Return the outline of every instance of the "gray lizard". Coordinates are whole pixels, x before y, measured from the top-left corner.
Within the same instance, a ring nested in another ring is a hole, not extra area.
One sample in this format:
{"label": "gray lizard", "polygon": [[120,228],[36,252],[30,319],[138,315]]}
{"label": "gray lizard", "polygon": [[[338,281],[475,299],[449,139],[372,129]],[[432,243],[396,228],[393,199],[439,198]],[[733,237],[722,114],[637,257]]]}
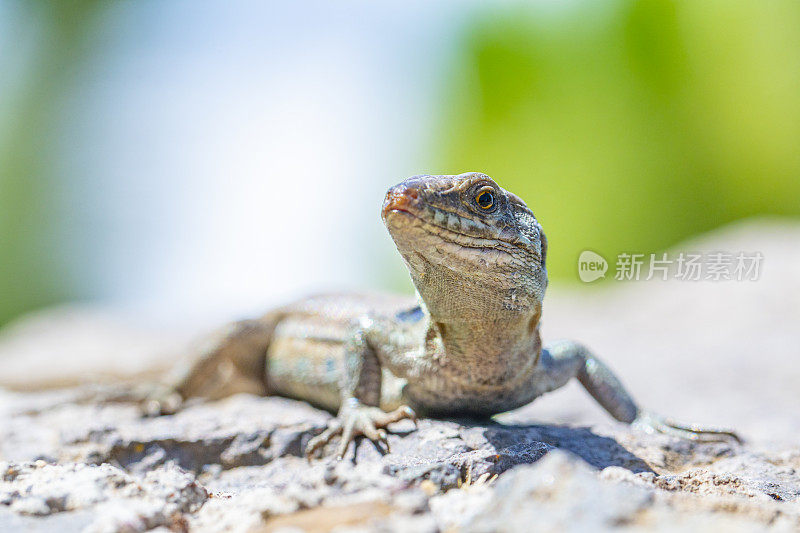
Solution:
{"label": "gray lizard", "polygon": [[382,218],[408,268],[418,294],[417,300],[390,295],[338,294],[308,298],[273,311],[258,319],[241,321],[228,326],[179,377],[173,389],[182,399],[197,397],[216,399],[238,392],[279,395],[304,400],[339,414],[322,433],[309,441],[306,454],[313,456],[337,436],[341,437],[336,453],[341,459],[354,437],[364,436],[387,447],[385,427],[392,422],[418,416],[488,416],[518,408],[576,378],[610,415],[622,422],[694,440],[739,439],[732,431],[680,424],[641,409],[603,362],[578,342],[558,341],[543,348],[540,333],[542,303],[547,283],[546,261],[547,241],[538,220],[523,201],[480,172],[457,175],[414,176],[389,189],[382,206]]}

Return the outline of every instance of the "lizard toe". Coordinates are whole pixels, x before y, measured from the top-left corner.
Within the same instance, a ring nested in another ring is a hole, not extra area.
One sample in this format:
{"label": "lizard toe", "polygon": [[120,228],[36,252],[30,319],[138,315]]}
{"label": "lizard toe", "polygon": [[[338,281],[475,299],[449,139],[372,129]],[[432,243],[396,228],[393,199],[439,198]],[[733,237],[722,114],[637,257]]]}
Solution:
{"label": "lizard toe", "polygon": [[183,406],[184,402],[180,393],[175,389],[168,387],[157,386],[146,393],[139,403],[142,412],[145,417],[155,417],[176,414]]}
{"label": "lizard toe", "polygon": [[375,416],[374,421],[378,427],[384,427],[389,424],[405,419],[411,419],[416,425],[417,419],[416,413],[408,405],[403,405],[390,412],[379,411]]}
{"label": "lizard toe", "polygon": [[305,453],[306,458],[309,460],[316,456],[317,452],[323,448],[327,444],[336,436],[342,433],[343,427],[338,419],[334,418],[328,423],[328,427],[319,435],[310,439],[306,446]]}
{"label": "lizard toe", "polygon": [[345,422],[340,443],[338,447],[336,455],[339,460],[343,459],[349,445],[357,435],[363,433],[363,429],[360,425],[357,429],[356,426],[358,420],[357,416],[349,416]]}
{"label": "lizard toe", "polygon": [[684,424],[662,416],[653,413],[645,412],[640,414],[634,422],[636,426],[648,433],[659,433],[687,440],[702,442],[728,442],[732,441],[742,444],[743,440],[737,433],[729,429],[703,426],[698,424]]}

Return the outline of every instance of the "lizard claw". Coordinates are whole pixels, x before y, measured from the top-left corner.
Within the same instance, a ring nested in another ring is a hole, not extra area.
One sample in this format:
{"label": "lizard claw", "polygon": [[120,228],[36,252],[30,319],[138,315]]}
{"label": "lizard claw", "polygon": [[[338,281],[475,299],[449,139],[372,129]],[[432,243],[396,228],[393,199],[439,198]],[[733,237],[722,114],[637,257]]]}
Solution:
{"label": "lizard claw", "polygon": [[377,440],[382,443],[388,453],[391,453],[391,448],[389,443],[387,439],[387,432],[383,429],[379,429],[377,433]]}
{"label": "lizard claw", "polygon": [[342,459],[346,453],[350,444],[356,437],[363,436],[369,439],[376,444],[382,444],[388,453],[390,451],[385,428],[388,424],[404,419],[412,419],[416,424],[416,415],[410,407],[402,406],[395,410],[387,413],[379,408],[357,404],[351,407],[343,408],[337,417],[331,421],[325,431],[310,440],[306,446],[305,455],[309,460],[336,436],[341,435],[341,439],[336,453],[337,459]]}
{"label": "lizard claw", "polygon": [[739,435],[732,430],[723,428],[705,427],[697,424],[685,424],[677,422],[669,418],[658,415],[648,412],[642,412],[637,417],[633,424],[646,432],[651,434],[656,432],[672,436],[683,439],[701,442],[717,442],[734,441],[741,444],[743,440]]}
{"label": "lizard claw", "polygon": [[396,413],[404,415],[397,420],[404,418],[411,420],[417,428],[418,424],[418,418],[416,414],[413,409],[406,405],[402,405],[392,413]]}

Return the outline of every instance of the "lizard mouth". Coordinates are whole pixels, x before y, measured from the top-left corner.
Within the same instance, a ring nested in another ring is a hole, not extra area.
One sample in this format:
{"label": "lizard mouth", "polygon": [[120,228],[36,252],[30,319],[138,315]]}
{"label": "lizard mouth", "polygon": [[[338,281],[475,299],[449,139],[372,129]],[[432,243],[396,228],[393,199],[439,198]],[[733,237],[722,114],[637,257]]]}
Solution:
{"label": "lizard mouth", "polygon": [[404,207],[393,207],[388,210],[384,209],[384,218],[388,220],[388,215],[393,214],[403,219],[399,226],[404,227],[409,236],[415,233],[429,239],[434,239],[440,243],[455,247],[451,251],[456,252],[460,255],[468,251],[479,252],[489,252],[511,257],[510,244],[500,240],[483,238],[456,231],[439,224],[427,217],[422,213],[418,213]]}

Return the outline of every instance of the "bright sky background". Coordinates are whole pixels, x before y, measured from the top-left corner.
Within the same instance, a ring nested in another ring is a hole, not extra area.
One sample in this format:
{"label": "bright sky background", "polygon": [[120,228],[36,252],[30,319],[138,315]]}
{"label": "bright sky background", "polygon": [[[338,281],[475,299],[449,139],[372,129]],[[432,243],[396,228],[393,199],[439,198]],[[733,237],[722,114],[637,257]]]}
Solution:
{"label": "bright sky background", "polygon": [[435,112],[433,106],[459,26],[470,10],[462,3],[339,3],[315,2],[232,5],[221,1],[196,10],[194,2],[147,2],[118,3],[99,24],[102,52],[76,76],[76,86],[64,88],[68,111],[60,133],[59,176],[63,176],[64,221],[58,238],[80,248],[71,265],[99,300],[131,308],[163,320],[218,320],[259,312],[272,304],[315,291],[348,288],[378,288],[400,278],[403,267],[380,223],[379,206],[386,188],[409,175],[439,170],[428,167]]}

